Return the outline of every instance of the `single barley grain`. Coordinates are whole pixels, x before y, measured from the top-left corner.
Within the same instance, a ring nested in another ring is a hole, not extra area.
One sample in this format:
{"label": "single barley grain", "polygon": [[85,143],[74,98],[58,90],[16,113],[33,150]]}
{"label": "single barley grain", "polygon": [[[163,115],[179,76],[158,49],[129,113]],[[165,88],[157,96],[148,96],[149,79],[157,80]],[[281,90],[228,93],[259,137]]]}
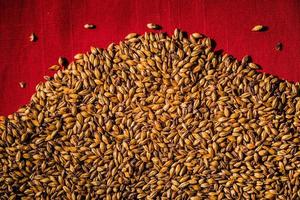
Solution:
{"label": "single barley grain", "polygon": [[148,23],[147,26],[148,29],[156,30],[161,29],[161,26],[158,25],[153,23]]}
{"label": "single barley grain", "polygon": [[35,42],[37,40],[37,36],[33,33],[31,33],[29,37],[30,42]]}
{"label": "single barley grain", "polygon": [[85,24],[84,27],[86,29],[95,29],[97,27],[93,24]]}
{"label": "single barley grain", "polygon": [[58,60],[58,64],[63,67],[65,67],[67,64],[67,59],[63,57],[59,57]]}
{"label": "single barley grain", "polygon": [[20,88],[24,89],[26,86],[27,85],[26,82],[21,81],[20,83],[19,81],[19,84]]}
{"label": "single barley grain", "polygon": [[56,71],[60,69],[60,66],[58,65],[53,65],[47,69],[51,70]]}
{"label": "single barley grain", "polygon": [[254,32],[259,32],[264,30],[265,28],[265,26],[261,25],[256,25],[250,30]]}
{"label": "single barley grain", "polygon": [[282,43],[278,42],[275,47],[275,48],[277,51],[281,51],[283,47]]}

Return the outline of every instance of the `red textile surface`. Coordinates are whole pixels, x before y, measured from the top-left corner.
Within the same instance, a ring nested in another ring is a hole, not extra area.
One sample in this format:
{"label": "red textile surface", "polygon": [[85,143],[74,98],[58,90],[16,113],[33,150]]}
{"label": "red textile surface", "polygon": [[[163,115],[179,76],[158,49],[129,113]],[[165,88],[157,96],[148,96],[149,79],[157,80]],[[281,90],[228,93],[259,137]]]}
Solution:
{"label": "red textile surface", "polygon": [[[214,39],[217,44],[216,50],[221,49],[239,59],[248,54],[252,56],[254,61],[262,66],[264,71],[292,81],[300,81],[300,71],[299,67],[300,61],[300,1],[296,0],[237,0],[233,1],[213,0],[184,1],[180,0],[94,0],[16,0],[12,1],[0,0],[0,115],[6,115],[16,111],[19,107],[28,102],[35,89],[35,85],[44,80],[42,76],[51,74],[47,68],[51,65],[56,64],[58,56],[64,56],[71,62],[75,53],[88,51],[90,46],[105,47],[112,42],[116,43],[123,39],[130,32],[142,33],[148,31],[145,25],[150,21],[162,25],[164,31],[171,33],[177,27],[190,33],[195,32],[200,32]],[[261,33],[254,33],[249,30],[256,24],[268,25],[269,31]],[[33,32],[37,34],[38,38],[36,43],[29,42],[28,36]],[[284,46],[281,52],[275,51],[274,46],[279,40]],[[93,30],[87,30],[82,27],[87,23],[95,24],[97,28]],[[18,84],[21,80],[28,84],[27,88],[21,89]]]}

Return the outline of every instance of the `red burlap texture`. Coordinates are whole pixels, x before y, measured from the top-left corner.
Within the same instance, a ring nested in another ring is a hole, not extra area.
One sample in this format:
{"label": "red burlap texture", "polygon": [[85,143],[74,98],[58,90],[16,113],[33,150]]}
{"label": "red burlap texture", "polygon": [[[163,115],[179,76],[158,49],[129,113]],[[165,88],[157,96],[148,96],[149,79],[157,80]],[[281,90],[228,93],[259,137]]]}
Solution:
{"label": "red burlap texture", "polygon": [[[143,33],[147,30],[146,25],[149,21],[163,25],[163,31],[170,33],[177,27],[190,33],[195,32],[200,32],[214,39],[217,43],[216,50],[222,49],[226,52],[240,59],[247,54],[251,55],[254,61],[263,67],[263,71],[291,81],[300,81],[300,0],[226,0],[200,0],[196,1],[188,0],[73,0],[15,0],[11,1],[0,0],[0,115],[10,114],[29,101],[35,90],[35,85],[42,81],[44,75],[52,75],[47,67],[57,63],[58,56],[64,56],[71,62],[75,53],[88,51],[90,46],[105,47],[112,42],[118,43],[126,35],[131,32]],[[257,24],[261,24],[269,26],[268,32],[259,33],[251,32],[250,29]],[[33,32],[37,34],[38,40],[34,43],[30,42],[28,36]],[[97,28],[93,30],[87,30],[82,27],[87,23],[95,24]],[[282,42],[284,46],[281,52],[275,50],[276,42]],[[28,84],[27,88],[21,89],[18,84],[21,80]]]}

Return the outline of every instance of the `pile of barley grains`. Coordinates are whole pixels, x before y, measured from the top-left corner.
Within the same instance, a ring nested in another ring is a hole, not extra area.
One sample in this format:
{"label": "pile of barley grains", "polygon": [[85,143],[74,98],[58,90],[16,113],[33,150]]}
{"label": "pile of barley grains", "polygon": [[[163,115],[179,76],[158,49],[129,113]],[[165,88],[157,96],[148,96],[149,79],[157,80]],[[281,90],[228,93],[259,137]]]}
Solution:
{"label": "pile of barley grains", "polygon": [[185,37],[177,28],[171,37],[160,33],[130,34],[117,45],[111,44],[107,49],[91,48],[91,52],[76,55],[75,60],[64,69],[57,72],[53,78],[47,77],[47,81],[38,85],[30,103],[8,117],[2,117],[0,124],[0,197],[7,199],[61,199],[193,199],[300,199],[300,106],[299,83],[291,83],[257,71],[258,66],[245,57],[241,62],[226,54],[222,55],[213,51],[210,39],[197,33]]}

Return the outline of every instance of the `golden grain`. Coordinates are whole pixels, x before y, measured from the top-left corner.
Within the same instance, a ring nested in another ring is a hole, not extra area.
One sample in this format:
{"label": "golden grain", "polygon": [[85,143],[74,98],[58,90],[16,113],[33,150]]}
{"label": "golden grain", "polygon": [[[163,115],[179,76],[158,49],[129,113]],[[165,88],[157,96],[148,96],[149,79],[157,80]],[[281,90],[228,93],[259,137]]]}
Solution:
{"label": "golden grain", "polygon": [[95,29],[97,27],[95,25],[91,24],[85,24],[84,27],[86,29]]}
{"label": "golden grain", "polygon": [[240,61],[227,54],[221,55],[213,51],[212,40],[196,32],[187,37],[177,28],[171,37],[161,33],[129,34],[118,44],[112,44],[106,49],[91,47],[90,52],[76,54],[73,62],[64,68],[61,58],[52,68],[57,71],[53,77],[45,77],[46,81],[37,85],[36,92],[32,97],[30,102],[11,115],[0,118],[0,194],[6,199],[182,199],[299,199],[300,154],[299,150],[300,108],[299,83],[291,83],[257,71],[260,67],[251,61],[250,57],[246,56]]}
{"label": "golden grain", "polygon": [[19,84],[20,88],[24,89],[26,86],[27,85],[26,82],[22,81],[23,82],[19,82]]}
{"label": "golden grain", "polygon": [[266,26],[260,25],[255,25],[251,30],[251,31],[256,32],[262,31],[265,27]]}
{"label": "golden grain", "polygon": [[284,45],[280,42],[278,42],[277,44],[276,42],[275,49],[275,50],[280,51],[282,50],[283,46]]}
{"label": "golden grain", "polygon": [[37,35],[36,37],[35,33],[31,33],[29,37],[30,42],[34,42],[37,41]]}
{"label": "golden grain", "polygon": [[158,25],[153,23],[148,23],[147,26],[147,28],[154,30],[155,30],[162,28]]}

